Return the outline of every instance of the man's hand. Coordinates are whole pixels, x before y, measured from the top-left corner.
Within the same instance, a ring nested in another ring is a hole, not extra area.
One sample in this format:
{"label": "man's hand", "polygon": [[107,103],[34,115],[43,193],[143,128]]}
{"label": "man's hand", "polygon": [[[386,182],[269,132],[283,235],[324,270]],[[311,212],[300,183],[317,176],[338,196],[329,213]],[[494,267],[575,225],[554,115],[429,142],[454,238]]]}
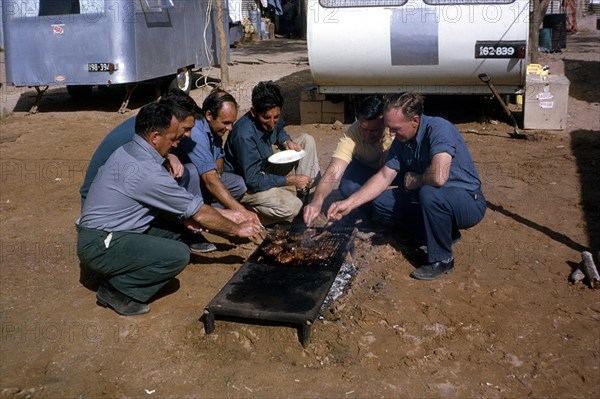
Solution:
{"label": "man's hand", "polygon": [[348,215],[354,208],[349,204],[347,200],[339,201],[332,203],[327,212],[327,219],[330,221],[338,221],[342,219],[342,217]]}
{"label": "man's hand", "polygon": [[257,214],[251,211],[247,210],[244,210],[239,212],[243,213],[242,214],[243,219],[244,217],[244,221],[250,221],[256,223],[261,224],[260,220]]}
{"label": "man's hand", "polygon": [[284,144],[286,149],[291,150],[300,151],[304,149],[299,145],[291,140],[287,140]]}
{"label": "man's hand", "polygon": [[414,172],[408,172],[405,174],[404,181],[405,190],[410,191],[419,189],[422,185],[422,176]]}
{"label": "man's hand", "polygon": [[228,219],[237,224],[243,223],[248,221],[247,216],[244,212],[236,210],[227,209],[219,208],[213,208],[218,212],[224,217]]}
{"label": "man's hand", "polygon": [[312,179],[309,177],[305,175],[290,175],[286,177],[286,181],[288,185],[292,185],[296,187],[298,190],[303,190],[309,187],[310,184]]}
{"label": "man's hand", "polygon": [[196,234],[198,234],[202,232],[207,230],[202,227],[199,223],[194,220],[190,218],[183,221],[184,226],[192,232]]}
{"label": "man's hand", "polygon": [[319,202],[314,200],[313,201],[305,206],[303,210],[303,218],[305,223],[307,227],[310,227],[315,218],[319,215],[322,205],[323,204]]}
{"label": "man's hand", "polygon": [[236,233],[236,235],[240,237],[251,237],[256,236],[265,228],[259,223],[257,223],[250,221],[239,224]]}
{"label": "man's hand", "polygon": [[240,211],[226,209],[214,208],[207,204],[203,204],[198,211],[192,217],[196,224],[212,231],[242,237],[250,237],[254,236],[264,229],[260,222],[244,220],[245,215]]}
{"label": "man's hand", "polygon": [[167,160],[165,166],[173,178],[177,179],[183,176],[184,168],[183,164],[180,161],[176,155],[169,153],[166,158]]}

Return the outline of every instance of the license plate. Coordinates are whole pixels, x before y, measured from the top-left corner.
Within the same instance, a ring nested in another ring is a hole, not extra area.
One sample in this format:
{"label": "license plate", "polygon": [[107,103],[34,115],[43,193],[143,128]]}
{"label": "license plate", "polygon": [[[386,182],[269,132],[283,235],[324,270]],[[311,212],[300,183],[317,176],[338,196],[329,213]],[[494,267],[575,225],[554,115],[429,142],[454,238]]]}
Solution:
{"label": "license plate", "polygon": [[505,42],[483,41],[477,41],[475,47],[475,58],[522,58],[525,50],[525,42]]}
{"label": "license plate", "polygon": [[112,72],[117,69],[115,65],[116,64],[108,63],[88,63],[88,72]]}

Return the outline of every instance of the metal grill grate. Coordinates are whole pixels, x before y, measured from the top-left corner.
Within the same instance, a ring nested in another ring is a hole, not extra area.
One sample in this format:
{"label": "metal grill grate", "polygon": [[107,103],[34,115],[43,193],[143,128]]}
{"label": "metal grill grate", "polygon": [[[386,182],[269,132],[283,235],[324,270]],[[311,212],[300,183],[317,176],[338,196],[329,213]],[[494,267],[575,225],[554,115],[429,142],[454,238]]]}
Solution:
{"label": "metal grill grate", "polygon": [[[290,264],[282,264],[282,262],[278,261],[276,256],[269,256],[266,254],[268,246],[273,244],[269,238],[262,242],[248,260],[254,262],[275,265],[282,267],[302,267],[327,268],[343,259],[346,253],[345,245],[352,230],[340,232],[325,231],[321,229],[313,236],[308,236],[303,240],[298,241],[299,245],[306,254],[308,259],[298,261],[290,262]],[[318,254],[328,254],[327,258],[318,258]],[[291,231],[290,234],[296,234]]]}
{"label": "metal grill grate", "polygon": [[[282,264],[271,258],[265,258],[263,250],[266,243],[261,244],[221,290],[205,308],[205,329],[208,334],[213,333],[215,317],[222,316],[229,318],[247,319],[296,324],[301,327],[300,338],[303,346],[307,346],[310,338],[310,327],[318,315],[322,305],[353,243],[354,231],[352,227],[341,226],[327,231],[330,235],[319,242],[319,248],[330,245],[331,255],[326,259],[319,259],[307,264],[292,265]],[[323,233],[324,229],[318,229],[317,234]]]}

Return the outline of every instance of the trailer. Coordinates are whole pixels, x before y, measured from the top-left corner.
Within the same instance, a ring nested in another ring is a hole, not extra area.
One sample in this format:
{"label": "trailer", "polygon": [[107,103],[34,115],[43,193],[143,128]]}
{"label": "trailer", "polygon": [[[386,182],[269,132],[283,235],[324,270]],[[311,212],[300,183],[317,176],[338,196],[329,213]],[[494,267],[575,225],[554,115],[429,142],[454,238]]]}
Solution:
{"label": "trailer", "polygon": [[[214,0],[2,0],[2,8],[7,82],[19,86],[35,87],[38,93],[32,112],[36,111],[43,92],[50,86],[65,86],[72,97],[81,98],[90,94],[93,86],[126,85],[126,95],[119,111],[124,112],[132,92],[138,83],[166,81],[188,93],[193,86],[192,69],[218,65],[220,56],[216,28],[216,5]],[[225,1],[222,8],[227,9]]]}
{"label": "trailer", "polygon": [[309,62],[312,78],[322,94],[372,94],[409,91],[418,91],[424,94],[489,94],[488,87],[479,79],[482,74],[492,78],[499,93],[512,94],[524,87],[527,67],[527,52],[529,28],[529,0],[308,0],[307,15],[307,41]]}

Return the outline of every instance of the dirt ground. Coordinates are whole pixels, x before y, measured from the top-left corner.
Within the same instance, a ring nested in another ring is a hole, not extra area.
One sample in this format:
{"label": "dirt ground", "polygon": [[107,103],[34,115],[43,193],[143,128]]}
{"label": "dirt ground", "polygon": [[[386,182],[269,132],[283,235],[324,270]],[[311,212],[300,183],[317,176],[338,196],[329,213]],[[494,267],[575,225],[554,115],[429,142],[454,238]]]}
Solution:
{"label": "dirt ground", "polygon": [[[36,115],[28,115],[35,91],[3,86],[4,114],[0,136],[0,257],[0,398],[94,398],[98,397],[259,398],[483,397],[590,398],[600,393],[600,291],[568,283],[567,278],[585,250],[600,251],[600,51],[594,16],[582,21],[580,34],[569,36],[563,53],[541,55],[552,73],[565,73],[571,82],[566,131],[527,131],[536,141],[510,139],[512,128],[497,107],[485,106],[486,114],[474,114],[467,105],[473,99],[431,100],[429,113],[447,114],[450,101],[459,105],[457,124],[469,146],[481,176],[489,210],[481,224],[463,233],[463,241],[455,246],[456,272],[431,283],[408,278],[416,264],[417,251],[392,232],[355,240],[354,264],[358,269],[347,292],[313,325],[310,345],[304,350],[293,327],[217,320],[215,333],[207,336],[200,318],[205,307],[253,251],[256,245],[209,235],[220,251],[192,258],[192,263],[151,304],[150,314],[128,319],[95,304],[96,280],[80,276],[74,223],[79,215],[79,188],[91,154],[108,131],[140,108],[150,95],[142,89],[130,103],[131,113],[119,115],[120,91],[96,91],[88,102],[71,101],[63,87],[47,91]],[[344,128],[327,124],[299,125],[299,91],[311,84],[305,41],[278,39],[270,42],[250,43],[233,50],[229,89],[247,111],[251,89],[258,80],[272,79],[281,84],[287,95],[284,116],[292,135],[305,131],[316,137],[323,169],[326,165]],[[200,103],[209,89],[193,89],[192,96]],[[206,73],[219,77],[218,69]]]}

